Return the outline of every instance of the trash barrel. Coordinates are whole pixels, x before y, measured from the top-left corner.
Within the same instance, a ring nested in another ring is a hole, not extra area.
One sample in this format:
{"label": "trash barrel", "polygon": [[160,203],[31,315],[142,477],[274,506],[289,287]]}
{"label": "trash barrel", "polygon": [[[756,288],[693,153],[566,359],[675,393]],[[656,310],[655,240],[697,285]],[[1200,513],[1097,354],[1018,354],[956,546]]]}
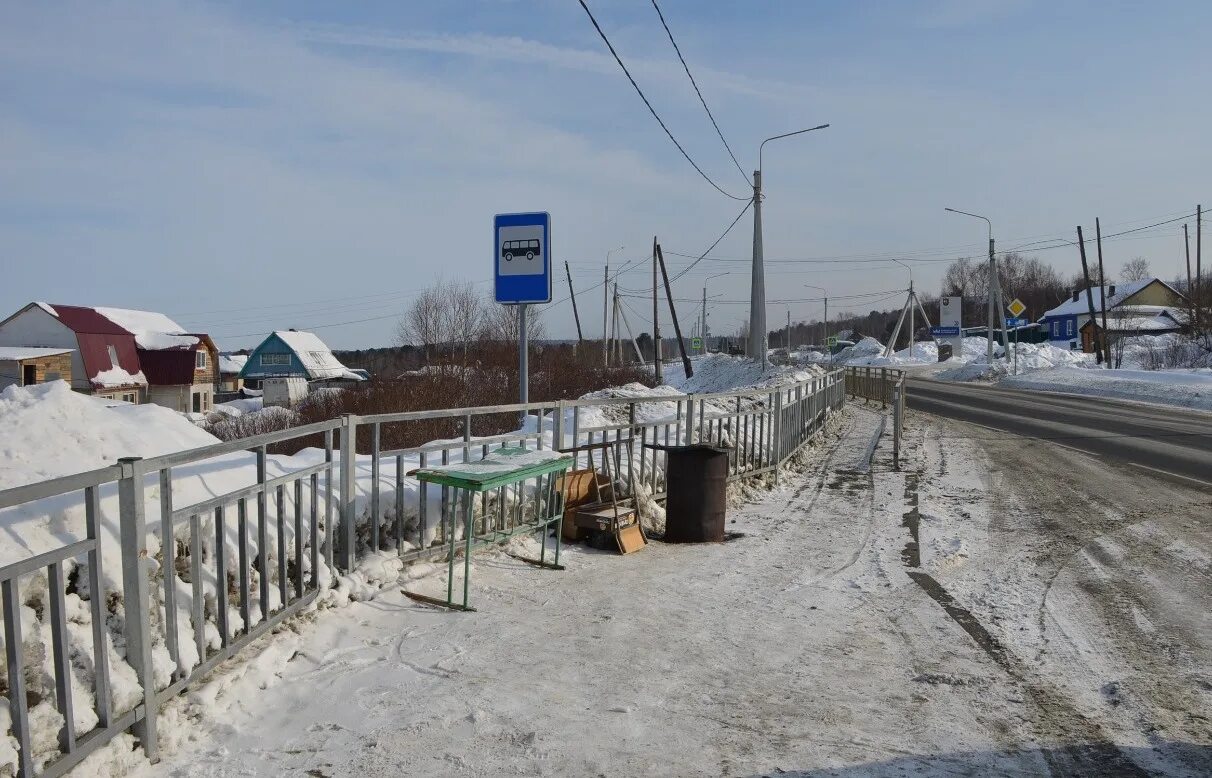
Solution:
{"label": "trash barrel", "polygon": [[706,444],[697,444],[686,446],[649,446],[667,452],[667,487],[665,543],[721,542],[725,541],[726,505],[726,491],[728,472],[728,449]]}
{"label": "trash barrel", "polygon": [[952,344],[946,343],[937,343],[938,355],[938,361],[941,362],[948,360],[953,356],[953,348]]}

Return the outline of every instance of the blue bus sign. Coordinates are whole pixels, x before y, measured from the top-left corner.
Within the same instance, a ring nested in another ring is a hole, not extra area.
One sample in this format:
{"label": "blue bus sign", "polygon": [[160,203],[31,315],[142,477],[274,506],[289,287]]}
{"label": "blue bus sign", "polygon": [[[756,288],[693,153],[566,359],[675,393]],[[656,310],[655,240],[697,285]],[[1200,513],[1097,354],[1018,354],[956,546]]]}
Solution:
{"label": "blue bus sign", "polygon": [[1007,327],[1017,328],[1027,326],[1028,322],[1027,319],[1007,317],[1005,321]]}
{"label": "blue bus sign", "polygon": [[550,228],[550,215],[546,212],[536,213],[498,214],[494,217],[494,300],[502,304],[546,303],[551,301],[552,287]]}
{"label": "blue bus sign", "polygon": [[930,329],[932,335],[936,338],[955,337],[960,335],[960,327],[940,326],[933,326]]}

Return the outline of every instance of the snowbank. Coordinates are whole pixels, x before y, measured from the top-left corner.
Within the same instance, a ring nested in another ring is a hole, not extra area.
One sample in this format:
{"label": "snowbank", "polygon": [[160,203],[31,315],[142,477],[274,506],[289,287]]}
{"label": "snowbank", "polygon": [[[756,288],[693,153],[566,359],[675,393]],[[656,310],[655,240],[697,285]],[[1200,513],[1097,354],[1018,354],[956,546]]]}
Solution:
{"label": "snowbank", "polygon": [[[992,365],[987,358],[987,347],[983,347],[978,357],[966,359],[954,357],[942,364],[955,366],[938,373],[936,377],[941,380],[965,381],[982,380],[991,381],[1010,376],[1016,371],[1020,375],[1059,367],[1078,368],[1093,367],[1095,363],[1092,355],[1059,348],[1047,343],[1037,344],[1012,344],[1007,356],[999,356],[1003,351],[998,345]],[[978,338],[965,340],[979,340],[983,344],[987,342]],[[1014,357],[1016,353],[1018,358],[1016,367]]]}
{"label": "snowbank", "polygon": [[1016,388],[1058,392],[1133,400],[1197,409],[1212,410],[1212,370],[1207,368],[1181,371],[1161,371],[1078,369],[1071,367],[1055,367],[1021,375],[1005,377],[1000,382],[1001,386]]}
{"label": "snowbank", "polygon": [[757,361],[744,357],[721,354],[710,354],[692,361],[694,376],[686,377],[682,364],[665,366],[664,378],[667,385],[682,393],[722,393],[748,387],[765,388],[796,383],[824,375],[825,371],[819,367],[811,365],[777,366],[773,364],[764,371]]}

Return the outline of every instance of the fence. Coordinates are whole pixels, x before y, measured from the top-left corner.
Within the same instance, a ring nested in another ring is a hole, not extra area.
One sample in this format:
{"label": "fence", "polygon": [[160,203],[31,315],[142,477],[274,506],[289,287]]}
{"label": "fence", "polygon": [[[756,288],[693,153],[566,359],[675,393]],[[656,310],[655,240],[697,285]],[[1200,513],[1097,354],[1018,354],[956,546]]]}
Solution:
{"label": "fence", "polygon": [[[203,680],[213,669],[334,586],[333,570],[348,573],[369,560],[444,558],[447,539],[459,529],[448,488],[418,483],[406,475],[414,467],[476,459],[497,445],[546,447],[617,441],[643,489],[657,499],[664,495],[665,454],[643,444],[717,443],[730,448],[729,480],[771,476],[821,428],[830,410],[841,408],[851,378],[840,370],[794,385],[715,394],[618,397],[342,418],[159,457],[123,459],[110,467],[0,491],[0,517],[58,515],[63,525],[81,524],[84,536],[0,569],[9,727],[0,727],[20,776],[60,776],[121,732],[131,729],[151,760],[157,753],[157,712],[163,703]],[[527,524],[538,485],[521,484],[482,495],[473,526],[476,540],[505,536]],[[409,448],[387,449],[380,445],[385,427],[438,420],[449,427],[453,437]],[[500,413],[524,418],[521,430],[502,435],[474,436],[474,428],[499,425]],[[318,437],[324,445],[287,456],[269,454],[270,447]]]}
{"label": "fence", "polygon": [[882,408],[892,407],[893,445],[893,458],[894,466],[899,467],[901,442],[904,418],[906,385],[906,373],[902,370],[883,368],[859,367],[845,367],[846,392],[853,397],[861,397],[868,400],[880,402]]}

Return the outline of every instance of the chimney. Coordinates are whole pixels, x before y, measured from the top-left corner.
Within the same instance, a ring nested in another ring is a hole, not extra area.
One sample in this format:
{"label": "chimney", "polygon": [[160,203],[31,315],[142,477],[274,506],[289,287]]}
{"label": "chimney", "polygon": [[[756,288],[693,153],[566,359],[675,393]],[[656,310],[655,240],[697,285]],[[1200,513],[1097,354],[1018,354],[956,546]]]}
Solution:
{"label": "chimney", "polygon": [[1072,293],[1072,301],[1076,303],[1079,299],[1081,289],[1079,290],[1074,289]]}

